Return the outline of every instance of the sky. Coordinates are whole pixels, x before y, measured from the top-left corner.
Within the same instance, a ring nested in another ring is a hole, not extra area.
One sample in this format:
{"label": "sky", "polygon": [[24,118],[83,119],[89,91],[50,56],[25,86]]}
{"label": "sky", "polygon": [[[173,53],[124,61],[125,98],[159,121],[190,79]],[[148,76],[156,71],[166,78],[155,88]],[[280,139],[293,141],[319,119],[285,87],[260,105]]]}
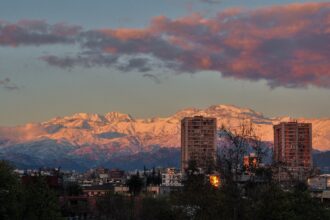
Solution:
{"label": "sky", "polygon": [[130,114],[134,117],[143,117],[168,116],[183,108],[193,107],[202,108],[217,104],[229,104],[253,109],[270,117],[282,116],[320,118],[330,118],[330,1],[256,0],[123,0],[118,1],[100,0],[31,0],[27,1],[9,0],[0,0],[0,126],[13,126],[30,122],[41,122],[57,116],[65,116],[80,112],[98,113],[103,114],[112,110]]}

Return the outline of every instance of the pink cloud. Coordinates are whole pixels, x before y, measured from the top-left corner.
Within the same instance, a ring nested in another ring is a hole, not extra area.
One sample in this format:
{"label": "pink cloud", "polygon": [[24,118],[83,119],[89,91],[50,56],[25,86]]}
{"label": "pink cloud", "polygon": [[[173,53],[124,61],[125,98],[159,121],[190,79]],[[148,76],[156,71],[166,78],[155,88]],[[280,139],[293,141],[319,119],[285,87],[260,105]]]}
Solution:
{"label": "pink cloud", "polygon": [[15,23],[4,22],[0,23],[0,46],[10,46],[35,45],[53,44],[64,43],[74,43],[76,39],[72,38],[77,36],[81,28],[78,26],[69,25],[62,23],[51,25],[42,20],[21,20]]}
{"label": "pink cloud", "polygon": [[152,19],[148,27],[137,29],[126,28],[94,30],[85,31],[79,27],[63,25],[58,28],[62,31],[56,31],[56,25],[50,25],[43,22],[9,24],[5,22],[0,23],[0,45],[17,45],[77,42],[86,53],[79,54],[75,57],[61,57],[49,56],[41,58],[51,65],[62,67],[72,67],[79,65],[87,67],[96,66],[118,66],[119,57],[124,57],[128,59],[127,68],[120,66],[119,70],[128,71],[134,69],[144,72],[160,66],[152,65],[152,60],[136,59],[142,55],[151,57],[163,63],[162,67],[170,68],[178,72],[187,72],[194,73],[206,70],[219,72],[222,76],[245,80],[255,81],[262,80],[266,81],[270,87],[305,87],[312,86],[330,88],[330,3],[302,3],[267,7],[251,10],[240,8],[229,9],[219,12],[215,17],[207,18],[197,13],[175,19],[159,16]]}

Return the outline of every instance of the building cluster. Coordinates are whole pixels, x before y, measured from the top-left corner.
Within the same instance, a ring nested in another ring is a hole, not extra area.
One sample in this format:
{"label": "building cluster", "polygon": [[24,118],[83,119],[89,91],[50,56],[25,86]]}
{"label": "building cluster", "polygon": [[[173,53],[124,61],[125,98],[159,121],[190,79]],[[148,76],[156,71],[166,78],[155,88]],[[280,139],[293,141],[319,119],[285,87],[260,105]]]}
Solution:
{"label": "building cluster", "polygon": [[316,198],[320,199],[323,203],[326,200],[328,203],[330,200],[330,174],[321,174],[323,175],[319,175],[312,177],[308,178],[308,185],[313,197]]}
{"label": "building cluster", "polygon": [[[173,168],[162,168],[127,172],[117,169],[107,169],[101,167],[89,170],[84,173],[62,171],[45,169],[21,171],[17,171],[22,177],[23,181],[29,181],[35,176],[39,175],[48,176],[49,180],[53,176],[60,177],[59,184],[67,185],[72,184],[77,184],[82,187],[87,196],[102,195],[111,189],[113,192],[127,194],[128,192],[127,181],[134,175],[138,175],[143,181],[143,186],[145,186],[145,191],[154,191],[146,188],[148,186],[159,187],[159,189],[153,188],[157,195],[158,194],[169,192],[174,187],[182,187],[182,182],[189,167],[193,166],[197,169],[199,173],[203,173],[209,176],[215,175],[222,176],[214,171],[217,164],[217,142],[218,138],[216,118],[200,116],[186,117],[181,120],[181,166],[180,170]],[[312,150],[312,125],[309,123],[299,123],[295,121],[291,122],[282,122],[274,126],[273,171],[273,179],[281,183],[285,183],[294,180],[305,181],[313,175]],[[256,168],[265,167],[254,151],[242,156],[242,162],[239,167],[235,167],[236,171],[239,170],[240,177],[236,180],[248,179],[254,175]],[[57,182],[53,178],[50,182]]]}
{"label": "building cluster", "polygon": [[[282,122],[273,126],[274,134],[274,143],[272,163],[271,165],[262,164],[260,158],[254,153],[249,153],[243,156],[242,165],[240,164],[236,169],[235,181],[242,183],[253,180],[253,181],[261,183],[267,180],[263,177],[256,177],[256,171],[260,168],[271,168],[272,172],[272,180],[277,182],[284,187],[289,187],[298,182],[303,182],[307,184],[313,196],[322,200],[330,200],[330,176],[326,174],[322,175],[318,175],[318,170],[313,167],[312,152],[312,123],[300,123],[296,121],[290,122]],[[216,162],[216,151],[217,129],[216,118],[212,118],[199,116],[183,118],[181,122],[181,170],[183,174],[186,172],[191,162],[202,172],[209,176],[211,184],[214,182],[218,183],[222,181],[214,178],[214,174],[218,175],[221,179],[221,173],[220,175],[211,170]]]}
{"label": "building cluster", "polygon": [[61,208],[63,215],[69,218],[75,216],[79,219],[85,219],[86,216],[91,217],[95,216],[96,206],[100,198],[103,198],[108,195],[111,196],[116,194],[130,197],[133,195],[129,183],[132,178],[137,177],[140,181],[140,194],[154,196],[167,195],[173,191],[178,190],[182,187],[182,175],[179,169],[173,168],[158,168],[138,170],[128,172],[120,169],[108,169],[100,167],[88,170],[83,173],[72,171],[62,171],[59,169],[42,168],[34,170],[14,170],[20,177],[23,184],[28,184],[32,182],[37,182],[39,178],[43,178],[48,186],[58,194]]}
{"label": "building cluster", "polygon": [[82,190],[85,196],[91,197],[103,195],[107,193],[129,194],[129,190],[127,183],[132,177],[137,175],[141,180],[144,191],[153,193],[154,194],[165,194],[170,192],[172,188],[178,187],[182,187],[182,173],[177,168],[154,168],[149,170],[145,169],[144,170],[126,171],[118,169],[109,169],[98,167],[99,168],[87,170],[85,173],[81,173],[74,171],[62,171],[59,169],[42,168],[33,170],[14,170],[20,177],[23,183],[28,183],[35,180],[39,177],[43,177],[51,188],[65,188],[74,185],[78,185]]}
{"label": "building cluster", "polygon": [[[199,116],[183,118],[181,122],[181,168],[159,168],[138,170],[129,172],[118,169],[107,169],[101,167],[89,170],[84,173],[61,171],[58,169],[45,169],[21,171],[16,171],[21,177],[24,184],[33,181],[39,176],[45,176],[48,185],[55,189],[63,189],[60,191],[60,199],[63,206],[70,206],[72,211],[75,204],[80,203],[89,204],[85,207],[91,207],[95,206],[97,198],[110,194],[119,194],[128,196],[132,195],[129,182],[134,178],[138,177],[141,181],[141,190],[142,194],[154,196],[165,195],[180,189],[183,185],[183,181],[192,167],[199,173],[206,174],[207,178],[213,186],[219,187],[223,181],[220,171],[216,171],[217,159],[217,141],[218,137],[217,128],[217,120],[214,118]],[[274,133],[273,164],[268,166],[261,163],[261,160],[255,152],[246,153],[242,158],[242,162],[239,167],[233,167],[237,172],[234,180],[241,184],[242,183],[253,180],[257,183],[262,183],[265,179],[256,177],[256,171],[260,168],[271,168],[273,172],[272,180],[277,181],[283,185],[287,185],[295,181],[306,181],[314,197],[319,198],[323,201],[330,198],[330,175],[317,175],[313,172],[312,153],[312,125],[309,123],[287,122],[282,122],[273,127]],[[75,195],[68,195],[64,189],[73,185],[77,185],[81,187],[82,193]],[[75,214],[79,214],[80,210],[74,210]]]}

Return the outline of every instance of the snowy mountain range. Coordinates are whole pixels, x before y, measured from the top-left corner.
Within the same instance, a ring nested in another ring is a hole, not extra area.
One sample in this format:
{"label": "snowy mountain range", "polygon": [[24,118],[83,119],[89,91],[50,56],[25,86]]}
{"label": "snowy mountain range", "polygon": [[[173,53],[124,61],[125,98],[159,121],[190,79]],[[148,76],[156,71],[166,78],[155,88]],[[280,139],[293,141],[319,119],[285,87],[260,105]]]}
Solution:
{"label": "snowy mountain range", "polygon": [[[215,105],[205,109],[187,108],[165,118],[150,118],[144,119],[134,118],[130,115],[117,112],[110,112],[104,115],[80,113],[64,117],[57,117],[41,123],[31,123],[14,127],[0,127],[0,159],[6,159],[11,161],[19,167],[60,166],[69,169],[85,169],[92,166],[103,165],[114,167],[131,168],[144,165],[155,166],[159,165],[168,166],[178,166],[179,162],[180,130],[180,121],[183,117],[199,115],[217,118],[218,127],[225,126],[231,129],[237,128],[243,120],[251,122],[262,141],[273,142],[273,125],[283,121],[289,121],[293,118],[285,117],[269,118],[258,112],[247,108],[241,108],[230,105]],[[330,150],[330,118],[318,119],[294,118],[300,122],[309,122],[313,124],[313,149],[320,151]]]}

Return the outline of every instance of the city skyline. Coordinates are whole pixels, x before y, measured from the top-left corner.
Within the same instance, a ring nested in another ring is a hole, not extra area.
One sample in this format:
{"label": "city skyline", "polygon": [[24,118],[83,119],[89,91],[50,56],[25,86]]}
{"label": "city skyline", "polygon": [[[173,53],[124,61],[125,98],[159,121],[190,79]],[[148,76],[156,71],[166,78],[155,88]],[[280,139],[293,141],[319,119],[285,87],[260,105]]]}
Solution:
{"label": "city skyline", "polygon": [[119,1],[99,0],[95,1],[85,0],[0,0],[0,219],[91,219],[154,220],[207,219],[330,219],[330,0],[123,0]]}
{"label": "city skyline", "polygon": [[165,117],[181,109],[189,107],[203,108],[220,103],[250,108],[271,117],[287,115],[293,117],[328,118],[330,106],[329,99],[330,76],[328,71],[329,49],[326,43],[329,39],[327,26],[330,3],[326,1],[294,1],[290,0],[270,1],[253,0],[248,3],[242,0],[228,1],[196,1],[152,0],[111,2],[105,1],[92,2],[86,1],[55,2],[35,0],[27,2],[5,1],[0,2],[0,95],[1,105],[0,126],[13,126],[30,122],[41,122],[57,116],[64,116],[79,112],[98,113],[102,114],[113,111],[128,113],[138,118]]}

